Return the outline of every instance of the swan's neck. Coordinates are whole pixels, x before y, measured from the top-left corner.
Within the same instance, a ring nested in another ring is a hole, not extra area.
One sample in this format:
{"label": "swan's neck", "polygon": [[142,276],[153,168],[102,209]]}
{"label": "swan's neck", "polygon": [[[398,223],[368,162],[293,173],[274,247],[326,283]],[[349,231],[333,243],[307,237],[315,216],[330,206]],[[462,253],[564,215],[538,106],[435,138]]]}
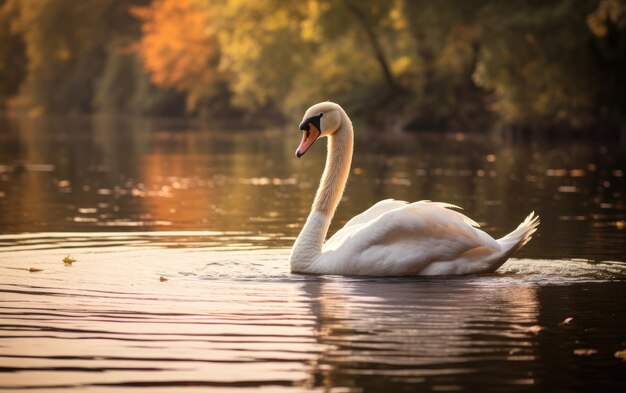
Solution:
{"label": "swan's neck", "polygon": [[309,216],[292,249],[291,258],[291,271],[306,272],[311,263],[321,254],[324,241],[333,216],[340,201],[345,188],[350,170],[353,150],[353,130],[351,122],[345,113],[342,113],[341,127],[328,138],[328,150],[325,168]]}

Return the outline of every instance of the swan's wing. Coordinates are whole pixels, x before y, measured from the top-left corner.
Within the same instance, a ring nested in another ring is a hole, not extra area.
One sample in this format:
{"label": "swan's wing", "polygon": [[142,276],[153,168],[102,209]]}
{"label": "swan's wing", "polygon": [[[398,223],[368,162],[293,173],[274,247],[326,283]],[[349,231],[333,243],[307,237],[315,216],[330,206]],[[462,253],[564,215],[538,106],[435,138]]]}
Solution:
{"label": "swan's wing", "polygon": [[426,274],[446,274],[463,273],[465,268],[463,264],[467,261],[478,261],[500,250],[500,246],[493,238],[477,228],[478,224],[461,213],[450,209],[451,205],[426,201],[420,201],[390,210],[369,221],[343,227],[341,237],[331,242],[330,246],[324,246],[324,252],[314,263],[314,270],[332,271],[338,274],[389,275]]}
{"label": "swan's wing", "polygon": [[324,243],[324,249],[330,249],[336,247],[333,245],[342,243],[345,239],[345,238],[351,234],[354,226],[360,225],[371,221],[387,212],[407,205],[409,202],[391,199],[387,199],[385,200],[381,200],[365,211],[357,215],[351,219],[339,230],[330,238]]}
{"label": "swan's wing", "polygon": [[345,227],[370,221],[383,214],[389,211],[397,208],[402,207],[409,203],[405,201],[396,200],[392,199],[386,199],[378,202],[368,209],[362,213],[354,217],[347,222],[344,227]]}

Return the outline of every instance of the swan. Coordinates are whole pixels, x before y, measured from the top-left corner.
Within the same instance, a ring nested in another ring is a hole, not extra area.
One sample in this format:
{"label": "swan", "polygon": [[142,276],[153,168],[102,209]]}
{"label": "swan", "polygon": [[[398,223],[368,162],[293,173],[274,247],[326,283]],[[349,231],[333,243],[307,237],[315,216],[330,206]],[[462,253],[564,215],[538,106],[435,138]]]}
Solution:
{"label": "swan", "polygon": [[421,201],[411,203],[390,199],[380,201],[364,212],[351,219],[328,240],[324,242],[332,219],[346,186],[352,160],[354,136],[351,120],[341,106],[332,102],[323,102],[314,105],[307,110],[299,127],[303,134],[301,142],[295,154],[298,158],[302,157],[318,138],[328,137],[328,144],[326,164],[308,217],[292,248],[290,256],[290,269],[295,273],[372,276],[456,275],[493,272],[515,252],[528,242],[539,224],[539,217],[532,212],[517,228],[507,235],[497,240],[481,230],[476,222],[455,210],[460,208],[448,203]]}

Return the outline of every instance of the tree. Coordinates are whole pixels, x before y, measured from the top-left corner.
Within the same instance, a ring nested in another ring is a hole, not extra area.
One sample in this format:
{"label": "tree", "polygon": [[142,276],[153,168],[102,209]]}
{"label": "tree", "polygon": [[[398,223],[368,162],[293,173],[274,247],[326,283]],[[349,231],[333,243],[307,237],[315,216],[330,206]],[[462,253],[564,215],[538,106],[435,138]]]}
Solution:
{"label": "tree", "polygon": [[26,47],[22,35],[17,32],[15,28],[15,22],[18,16],[18,10],[14,3],[2,0],[0,3],[0,41],[3,45],[0,45],[0,109],[4,106],[7,100],[18,93],[21,84],[26,76],[27,65],[26,60]]}
{"label": "tree", "polygon": [[617,0],[601,0],[597,6],[587,17],[587,25],[592,33],[591,46],[594,63],[602,76],[598,90],[597,117],[606,118],[611,123],[626,127],[626,75],[624,71],[626,67],[626,2]]}
{"label": "tree", "polygon": [[[481,45],[479,62],[474,78],[481,87],[494,92],[495,102],[493,108],[505,123],[539,127],[557,124],[583,126],[591,124],[598,91],[598,82],[602,78],[594,64],[589,48],[591,36],[585,21],[587,15],[593,8],[593,4],[572,0],[561,0],[550,2],[518,1],[511,3],[489,3],[479,12],[482,22],[480,39]],[[508,12],[508,18],[502,18]]]}
{"label": "tree", "polygon": [[[69,0],[8,0],[6,4],[11,4],[18,12],[16,27],[24,39],[28,63],[28,73],[23,91],[24,95],[30,106],[45,112],[84,112],[93,110],[94,85],[102,70],[107,54],[108,42],[133,30],[133,20],[127,12],[128,2],[121,2],[114,0],[93,0],[88,2]],[[130,4],[141,4],[145,0],[135,0]]]}
{"label": "tree", "polygon": [[365,112],[373,107],[372,103],[384,104],[392,94],[402,89],[397,76],[405,71],[409,62],[407,44],[409,37],[405,32],[398,1],[369,0],[364,2],[319,0],[300,2],[287,2],[271,0],[263,2],[226,1],[224,6],[220,26],[220,43],[223,53],[220,69],[229,75],[236,103],[247,108],[257,108],[274,105],[287,113],[298,113],[306,106],[317,100],[331,99],[345,102],[352,111]]}
{"label": "tree", "polygon": [[201,99],[217,94],[223,94],[222,86],[219,82],[221,77],[217,70],[219,51],[215,26],[213,9],[194,0],[155,0],[148,6],[131,8],[131,12],[142,21],[142,35],[137,48],[146,70],[150,73],[152,82],[157,86],[172,88],[185,92],[187,97],[187,109],[193,112]]}

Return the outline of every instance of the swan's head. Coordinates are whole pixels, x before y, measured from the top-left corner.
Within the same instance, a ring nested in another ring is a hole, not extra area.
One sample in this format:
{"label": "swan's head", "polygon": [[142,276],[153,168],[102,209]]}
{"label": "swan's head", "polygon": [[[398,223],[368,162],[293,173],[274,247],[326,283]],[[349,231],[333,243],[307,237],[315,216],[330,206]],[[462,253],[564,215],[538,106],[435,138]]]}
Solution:
{"label": "swan's head", "polygon": [[302,140],[296,152],[296,156],[299,158],[312,146],[315,141],[321,137],[329,136],[336,132],[341,127],[343,109],[337,104],[330,102],[323,102],[314,105],[307,110],[304,115],[299,127],[303,134]]}

